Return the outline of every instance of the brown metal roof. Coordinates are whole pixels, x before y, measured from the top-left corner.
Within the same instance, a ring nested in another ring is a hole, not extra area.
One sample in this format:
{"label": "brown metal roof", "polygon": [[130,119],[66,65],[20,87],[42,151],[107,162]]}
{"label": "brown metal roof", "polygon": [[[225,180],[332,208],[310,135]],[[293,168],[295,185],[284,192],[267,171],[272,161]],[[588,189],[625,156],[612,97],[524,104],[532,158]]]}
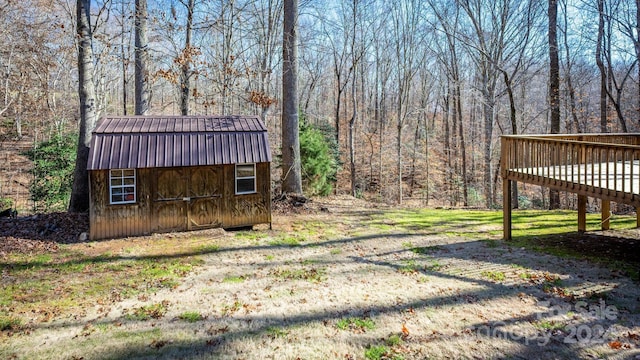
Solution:
{"label": "brown metal roof", "polygon": [[123,117],[105,117],[98,122],[92,137],[88,165],[88,170],[136,168],[195,166],[246,163],[271,162],[271,154],[266,128],[260,119],[254,116],[127,116]]}

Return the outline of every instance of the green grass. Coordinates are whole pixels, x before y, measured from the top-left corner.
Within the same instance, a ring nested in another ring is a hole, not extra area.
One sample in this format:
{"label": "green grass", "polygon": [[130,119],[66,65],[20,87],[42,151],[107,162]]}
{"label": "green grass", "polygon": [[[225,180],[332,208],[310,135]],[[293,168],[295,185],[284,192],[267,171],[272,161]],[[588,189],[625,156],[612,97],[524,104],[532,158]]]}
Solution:
{"label": "green grass", "polygon": [[392,347],[400,345],[403,343],[402,337],[400,335],[396,334],[391,334],[385,341],[386,345]]}
{"label": "green grass", "polygon": [[350,317],[341,319],[336,322],[336,327],[341,330],[350,330],[358,332],[365,332],[368,330],[373,330],[375,327],[375,322],[369,318]]}
{"label": "green grass", "polygon": [[498,282],[505,281],[506,277],[505,273],[501,271],[484,271],[480,274],[484,277],[490,280]]}
{"label": "green grass", "polygon": [[537,328],[541,330],[553,331],[554,330],[563,330],[565,329],[565,325],[559,322],[555,321],[542,320],[540,321],[534,322],[533,325]]}
{"label": "green grass", "polygon": [[259,240],[268,237],[268,234],[264,232],[260,231],[256,231],[250,230],[252,231],[239,231],[234,234],[234,237],[238,239],[249,240]]}
{"label": "green grass", "polygon": [[[518,210],[513,212],[512,241],[501,243],[502,231],[502,211],[486,210],[412,209],[386,211],[373,215],[368,222],[373,227],[390,227],[415,233],[436,234],[440,236],[472,238],[484,241],[488,248],[507,246],[523,248],[564,258],[584,259],[624,273],[634,280],[640,280],[640,270],[635,263],[604,255],[603,252],[587,254],[565,245],[556,238],[576,233],[577,228],[576,211],[567,210]],[[616,215],[611,222],[611,229],[620,230],[635,229],[636,216]],[[600,214],[587,214],[587,230],[600,230]],[[428,254],[431,250],[414,247],[410,242],[403,242],[402,246],[416,252]]]}
{"label": "green grass", "polygon": [[294,235],[282,234],[269,242],[269,245],[274,246],[291,246],[289,247],[297,246],[301,246],[301,241],[305,240],[298,235]]}
{"label": "green grass", "polygon": [[144,321],[152,319],[159,319],[163,317],[167,313],[169,304],[167,301],[162,301],[164,302],[153,304],[147,305],[133,309],[132,311],[126,311],[125,317],[127,320]]}
{"label": "green grass", "polygon": [[178,319],[185,321],[189,323],[194,323],[205,319],[207,318],[198,312],[192,311],[188,311],[178,315]]}
{"label": "green grass", "polygon": [[384,345],[370,345],[365,351],[364,355],[366,359],[370,360],[374,360],[393,359],[395,359],[389,356],[389,349]]}
{"label": "green grass", "polygon": [[223,280],[222,282],[225,283],[240,283],[244,282],[245,278],[244,274],[240,276],[226,276]]}
{"label": "green grass", "polygon": [[19,330],[22,326],[22,319],[11,316],[0,315],[0,331],[15,331]]}
{"label": "green grass", "polygon": [[205,244],[207,245],[203,245],[197,248],[197,251],[204,254],[208,253],[212,253],[217,252],[220,250],[220,246],[215,244]]}
{"label": "green grass", "polygon": [[426,247],[412,247],[411,246],[410,251],[416,254],[426,255],[434,253],[440,250],[442,250],[442,246],[428,246]]}
{"label": "green grass", "polygon": [[417,264],[415,260],[407,260],[403,265],[398,268],[398,271],[403,274],[413,274],[417,273],[423,269],[423,267]]}
{"label": "green grass", "polygon": [[[173,239],[159,239],[149,243],[136,246],[135,255],[131,255],[131,245],[126,243],[115,243],[100,253],[95,254],[94,246],[66,245],[61,244],[58,252],[34,255],[30,254],[10,253],[3,259],[3,276],[14,281],[4,283],[0,290],[0,318],[6,318],[13,314],[29,314],[29,322],[49,321],[65,315],[76,313],[80,309],[96,305],[107,305],[127,298],[151,293],[163,288],[173,288],[180,284],[181,279],[203,263],[202,259],[192,254],[198,253],[201,242],[186,239],[178,247]],[[28,320],[19,316],[12,316],[14,324]],[[85,253],[85,249],[94,252]]]}
{"label": "green grass", "polygon": [[273,327],[268,327],[266,330],[266,334],[270,337],[275,339],[276,338],[282,338],[286,337],[289,333],[288,331],[281,327],[271,326]]}

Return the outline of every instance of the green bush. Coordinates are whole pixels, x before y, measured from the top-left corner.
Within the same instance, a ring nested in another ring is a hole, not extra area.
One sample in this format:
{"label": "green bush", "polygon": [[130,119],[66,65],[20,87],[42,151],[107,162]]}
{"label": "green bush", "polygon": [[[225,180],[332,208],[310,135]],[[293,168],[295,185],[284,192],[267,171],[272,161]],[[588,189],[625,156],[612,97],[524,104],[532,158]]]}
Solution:
{"label": "green bush", "polygon": [[336,146],[330,146],[335,142],[327,131],[323,132],[321,128],[307,124],[301,116],[300,129],[300,147],[303,188],[306,194],[313,196],[316,195],[325,196],[331,193],[336,179],[336,174],[339,166],[339,162],[337,156]]}
{"label": "green bush", "polygon": [[73,134],[69,134],[61,136],[56,134],[49,140],[41,142],[35,145],[34,148],[24,153],[33,163],[33,169],[29,171],[33,177],[29,187],[31,200],[34,201],[34,207],[36,211],[58,211],[65,210],[68,204],[72,188],[73,174],[75,164],[77,141],[77,136]]}

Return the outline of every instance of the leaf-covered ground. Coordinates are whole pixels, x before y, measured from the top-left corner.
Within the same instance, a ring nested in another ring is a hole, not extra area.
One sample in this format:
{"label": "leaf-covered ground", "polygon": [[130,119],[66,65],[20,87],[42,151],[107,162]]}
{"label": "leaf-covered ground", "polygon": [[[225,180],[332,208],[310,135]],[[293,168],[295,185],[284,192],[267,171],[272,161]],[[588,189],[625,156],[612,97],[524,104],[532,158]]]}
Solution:
{"label": "leaf-covered ground", "polygon": [[[627,229],[622,232],[575,234],[575,214],[568,212],[515,212],[514,243],[501,241],[501,212],[489,211],[386,209],[349,198],[334,198],[321,204],[322,211],[274,216],[273,231],[261,226],[257,231],[225,232],[221,230],[65,245],[56,253],[32,255],[13,254],[2,256],[2,288],[15,287],[0,296],[1,323],[0,358],[31,359],[177,359],[328,359],[520,358],[524,359],[635,358],[640,355],[640,289],[637,278],[638,258],[627,254],[638,254],[637,230],[632,230],[634,218],[620,217],[611,227]],[[29,279],[41,279],[46,288],[20,286]],[[58,310],[47,318],[37,311],[44,308]],[[58,305],[50,307],[57,295]]]}

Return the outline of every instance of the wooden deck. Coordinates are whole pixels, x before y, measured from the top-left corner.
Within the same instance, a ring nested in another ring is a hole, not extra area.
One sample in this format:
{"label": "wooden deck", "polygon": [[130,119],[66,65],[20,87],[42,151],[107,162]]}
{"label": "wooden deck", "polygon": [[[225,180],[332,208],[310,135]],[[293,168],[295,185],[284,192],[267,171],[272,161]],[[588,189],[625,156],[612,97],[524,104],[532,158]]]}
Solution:
{"label": "wooden deck", "polygon": [[586,201],[588,196],[602,199],[602,229],[609,229],[610,201],[627,204],[640,209],[640,134],[579,134],[577,135],[546,135],[502,136],[501,159],[501,172],[503,180],[503,222],[505,239],[511,239],[511,189],[518,181],[542,186],[561,191],[576,193],[578,197],[578,231],[586,231]]}

